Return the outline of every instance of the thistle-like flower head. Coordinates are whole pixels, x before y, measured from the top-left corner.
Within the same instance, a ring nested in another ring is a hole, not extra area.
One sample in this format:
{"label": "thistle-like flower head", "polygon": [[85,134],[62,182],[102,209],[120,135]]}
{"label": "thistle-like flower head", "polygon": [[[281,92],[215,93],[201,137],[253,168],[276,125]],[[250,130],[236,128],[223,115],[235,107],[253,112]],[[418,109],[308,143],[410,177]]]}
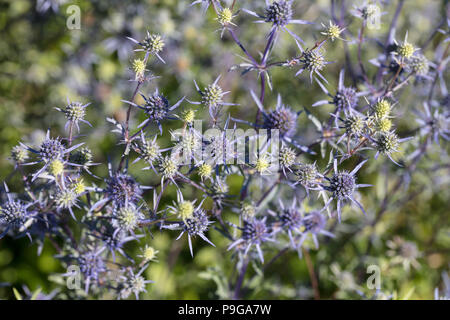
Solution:
{"label": "thistle-like flower head", "polygon": [[281,0],[279,1],[273,1],[270,5],[266,7],[265,12],[265,21],[270,22],[277,26],[284,26],[288,24],[292,18],[293,13],[292,6],[292,1],[287,1]]}
{"label": "thistle-like flower head", "polygon": [[127,174],[121,173],[117,173],[112,175],[106,179],[106,187],[104,191],[107,197],[115,203],[118,207],[124,206],[126,203],[135,204],[141,199],[142,189],[138,182],[134,178]]}
{"label": "thistle-like flower head", "polygon": [[331,192],[331,196],[325,206],[322,210],[326,210],[333,199],[337,199],[337,209],[339,221],[341,220],[341,208],[342,202],[346,201],[350,201],[357,205],[365,215],[365,212],[361,204],[354,198],[354,192],[359,188],[372,186],[365,184],[357,184],[355,175],[367,160],[365,160],[360,163],[350,172],[343,170],[337,170],[337,160],[335,159],[333,164],[334,166],[334,174],[329,178],[324,178],[329,181],[329,186],[323,186],[324,190]]}
{"label": "thistle-like flower head", "polygon": [[122,230],[126,231],[131,232],[138,227],[139,221],[145,217],[138,208],[131,204],[126,205],[121,207],[116,208],[113,214],[113,222],[116,227]]}

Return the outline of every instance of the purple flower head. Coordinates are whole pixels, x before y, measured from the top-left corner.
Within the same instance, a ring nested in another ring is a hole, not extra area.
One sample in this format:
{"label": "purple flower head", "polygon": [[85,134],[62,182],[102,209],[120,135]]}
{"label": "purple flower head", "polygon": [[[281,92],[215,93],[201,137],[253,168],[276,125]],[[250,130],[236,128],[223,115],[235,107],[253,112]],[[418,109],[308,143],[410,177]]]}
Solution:
{"label": "purple flower head", "polygon": [[234,241],[228,246],[228,250],[229,250],[235,247],[239,250],[243,250],[246,256],[253,245],[256,249],[261,262],[265,262],[261,248],[262,244],[268,241],[274,241],[271,237],[271,233],[266,223],[266,217],[262,219],[257,219],[243,220],[243,227],[235,227],[242,231],[241,238]]}
{"label": "purple flower head", "polygon": [[357,205],[365,215],[365,212],[362,206],[354,197],[354,192],[359,188],[372,186],[367,184],[357,184],[355,175],[358,171],[364,164],[368,160],[365,160],[360,163],[350,172],[343,170],[338,172],[337,165],[337,161],[335,158],[334,163],[334,174],[330,177],[332,178],[324,177],[329,183],[329,185],[323,185],[324,190],[331,192],[331,196],[322,211],[328,207],[332,200],[337,200],[337,210],[339,221],[341,221],[341,207],[343,202],[350,201]]}
{"label": "purple flower head", "polygon": [[259,23],[271,23],[272,27],[270,32],[269,37],[274,35],[277,30],[280,29],[289,33],[295,39],[303,43],[304,42],[300,37],[286,27],[290,24],[314,24],[311,22],[297,19],[293,19],[294,12],[292,7],[293,3],[293,0],[284,0],[272,1],[266,0],[265,2],[266,6],[264,14],[259,14],[251,10],[243,9],[247,13],[260,19],[254,22]]}

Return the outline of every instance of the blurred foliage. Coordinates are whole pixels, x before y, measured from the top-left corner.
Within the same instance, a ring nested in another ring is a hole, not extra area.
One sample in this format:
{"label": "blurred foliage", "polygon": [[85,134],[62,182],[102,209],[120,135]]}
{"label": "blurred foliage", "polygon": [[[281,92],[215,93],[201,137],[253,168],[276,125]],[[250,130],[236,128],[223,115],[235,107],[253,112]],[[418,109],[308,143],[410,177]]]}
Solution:
{"label": "blurred foliage", "polygon": [[[93,169],[95,174],[105,175],[107,158],[117,159],[123,149],[116,147],[117,137],[108,131],[113,128],[105,122],[106,117],[125,120],[126,106],[120,99],[128,99],[133,91],[131,63],[140,53],[133,53],[133,45],[125,36],[141,39],[147,29],[164,35],[167,45],[163,53],[166,64],[150,62],[151,72],[159,78],[143,87],[143,92],[153,90],[156,83],[173,104],[182,96],[195,97],[193,78],[200,84],[209,84],[221,73],[224,88],[232,92],[228,97],[229,102],[239,102],[241,107],[229,108],[233,116],[245,118],[248,112],[255,112],[248,90],[260,88],[253,73],[242,76],[237,72],[227,72],[232,65],[240,62],[241,51],[226,33],[222,40],[212,9],[204,16],[199,6],[190,7],[188,0],[113,0],[47,1],[61,4],[43,12],[38,12],[36,1],[24,0],[0,0],[0,154],[0,180],[6,180],[13,191],[21,188],[20,175],[10,175],[14,167],[8,159],[11,149],[20,140],[35,146],[50,126],[53,133],[64,135],[64,118],[53,108],[63,106],[67,99],[93,103],[88,109],[87,118],[94,126],[84,139],[94,153],[95,161],[104,164]],[[344,222],[333,229],[338,239],[325,239],[317,251],[313,249],[309,252],[319,280],[321,298],[361,298],[358,289],[370,298],[375,292],[366,288],[367,264],[376,264],[382,268],[382,291],[399,298],[431,299],[434,288],[441,284],[441,273],[449,268],[450,243],[448,169],[432,169],[435,158],[448,165],[448,154],[434,145],[432,151],[417,167],[410,185],[397,194],[375,229],[366,223],[372,219],[393,182],[390,161],[370,161],[359,182],[374,184],[374,189],[361,191],[362,201],[368,212],[368,218],[349,208],[344,209]],[[228,278],[236,276],[235,265],[226,249],[228,242],[213,230],[208,235],[218,248],[194,241],[195,259],[191,258],[185,240],[174,241],[175,233],[157,233],[140,240],[141,246],[148,242],[159,251],[158,262],[153,262],[145,274],[153,281],[143,299],[172,299],[225,298],[229,296]],[[41,287],[44,293],[60,287],[48,279],[50,275],[64,272],[54,257],[55,251],[47,242],[41,255],[36,258],[36,247],[26,238],[15,240],[6,237],[0,241],[0,285],[0,298],[14,298],[13,286],[23,295],[22,285],[26,285],[33,292]],[[313,297],[306,261],[290,251],[262,272],[261,266],[250,266],[243,293],[245,298],[292,299]],[[409,40],[420,48],[445,12],[445,1],[416,0],[406,2],[399,20],[398,38],[402,39],[405,31],[409,29]],[[274,92],[267,95],[267,102],[274,103],[278,91],[286,103],[300,109],[326,97],[317,85],[311,85],[305,77],[294,78],[292,72],[282,68],[273,70]],[[306,43],[313,44],[319,34],[320,23],[329,21],[330,1],[296,1],[296,12],[301,13],[299,18],[316,22],[314,26],[295,26]],[[387,242],[396,236],[414,242],[422,254],[419,259],[420,268],[406,272],[401,265],[393,265],[389,256]],[[240,27],[240,39],[253,54],[262,49],[269,26],[256,26],[249,17],[241,12],[235,21]],[[327,59],[338,62],[327,67],[324,74],[332,86],[337,85],[338,73],[345,60],[342,42],[335,41],[327,51]],[[407,132],[415,127],[408,113],[420,103],[410,91],[420,87],[402,93],[400,110],[405,113],[395,120],[399,130]],[[296,55],[296,45],[286,33],[279,40],[273,59],[285,59]],[[81,9],[81,30],[67,30],[67,6],[77,4]],[[370,37],[384,37],[397,2],[392,0],[379,30],[368,30]],[[145,186],[157,183],[138,165],[132,171]],[[239,194],[242,177],[230,176],[228,180],[232,194]],[[162,208],[176,198],[175,188],[170,187],[163,198]],[[437,36],[424,54],[433,61],[435,47],[442,37]],[[324,118],[331,109],[327,106],[311,110],[319,118]],[[363,48],[364,61],[376,57],[372,47]],[[141,113],[131,121],[134,127],[145,118]],[[310,142],[314,134],[311,129],[301,140]],[[356,36],[358,27],[356,22],[349,26],[349,31]],[[237,7],[250,6],[250,1],[237,0]],[[350,55],[356,62],[356,46],[350,46]],[[179,122],[163,126],[166,130],[179,127]],[[300,128],[308,122],[303,114],[299,122]],[[136,243],[128,243],[129,248],[138,250]],[[267,258],[274,256],[277,252],[266,251]],[[185,189],[185,197],[197,191]],[[369,67],[368,72],[371,76],[377,69]],[[415,196],[406,199],[401,195],[407,193]],[[167,147],[170,136],[165,134]]]}

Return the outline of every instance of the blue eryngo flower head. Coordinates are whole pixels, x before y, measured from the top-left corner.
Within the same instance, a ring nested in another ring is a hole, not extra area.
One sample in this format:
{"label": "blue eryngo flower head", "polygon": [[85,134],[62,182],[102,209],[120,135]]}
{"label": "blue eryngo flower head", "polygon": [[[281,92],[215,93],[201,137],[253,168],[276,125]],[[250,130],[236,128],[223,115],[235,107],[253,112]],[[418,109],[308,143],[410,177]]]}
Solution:
{"label": "blue eryngo flower head", "polygon": [[351,87],[347,87],[344,85],[345,71],[343,68],[340,72],[339,77],[338,87],[335,95],[330,94],[323,84],[317,81],[323,92],[328,95],[331,99],[331,101],[325,100],[321,100],[314,103],[313,106],[314,107],[326,104],[334,104],[338,113],[342,111],[346,114],[353,113],[358,103],[359,97],[365,94],[365,92],[358,92],[355,88]]}
{"label": "blue eryngo flower head", "polygon": [[379,119],[381,119],[389,117],[392,107],[391,103],[388,100],[384,99],[380,99],[372,106],[373,112],[373,114]]}
{"label": "blue eryngo flower head", "polygon": [[188,239],[191,255],[193,257],[193,252],[191,240],[191,237],[199,236],[205,241],[215,247],[215,245],[203,234],[209,229],[209,225],[213,223],[209,219],[205,211],[198,206],[190,217],[183,220],[183,230],[180,236],[185,232],[188,234]]}
{"label": "blue eryngo flower head", "polygon": [[[343,122],[343,126],[339,128],[341,128],[345,129],[345,133],[342,136],[338,141],[338,143],[342,141],[345,138],[351,138],[355,137],[358,138],[362,136],[366,127],[366,120],[362,118],[362,117],[355,113],[356,114],[349,115],[343,119],[339,117],[339,119]],[[385,119],[388,120],[390,119]]]}
{"label": "blue eryngo flower head", "polygon": [[97,251],[91,250],[86,250],[86,252],[81,253],[77,258],[77,263],[83,276],[85,287],[85,292],[88,293],[91,284],[98,285],[99,279],[100,281],[101,274],[107,271],[107,268],[102,256],[101,255],[103,249]]}
{"label": "blue eryngo flower head", "polygon": [[170,113],[175,109],[181,104],[184,99],[184,97],[172,106],[170,104],[167,98],[161,93],[156,89],[154,93],[148,96],[141,93],[140,94],[144,101],[144,105],[138,105],[132,102],[124,100],[122,101],[140,109],[144,110],[148,118],[140,124],[139,124],[138,128],[144,127],[150,123],[148,122],[153,122],[157,124],[162,134],[162,130],[161,121],[168,119],[177,119]]}
{"label": "blue eryngo flower head", "polygon": [[420,126],[420,133],[423,137],[428,135],[433,138],[436,144],[439,144],[439,137],[440,137],[447,141],[450,141],[450,117],[444,115],[437,107],[433,112],[430,108],[427,102],[423,103],[424,108],[424,112],[417,112],[417,116],[416,121]]}
{"label": "blue eryngo flower head", "polygon": [[142,262],[145,263],[149,262],[150,261],[157,261],[156,258],[156,257],[159,252],[159,251],[148,245],[145,245],[145,247],[141,248],[141,254],[137,256],[141,258],[142,258]]}
{"label": "blue eryngo flower head", "polygon": [[258,209],[253,202],[243,202],[241,205],[240,212],[239,212],[241,217],[245,220],[250,220],[254,218],[256,216]]}
{"label": "blue eryngo flower head", "polygon": [[300,234],[300,228],[302,224],[303,213],[302,209],[298,204],[295,197],[290,206],[285,206],[281,200],[279,202],[279,209],[276,211],[278,212],[268,211],[277,218],[278,223],[272,224],[272,228],[274,233],[282,231],[288,234],[291,245],[294,248],[296,248],[294,236]]}
{"label": "blue eryngo flower head", "polygon": [[46,136],[38,151],[34,149],[23,145],[28,150],[38,155],[41,161],[48,163],[52,161],[57,159],[62,160],[65,155],[75,149],[84,144],[82,143],[74,146],[68,149],[64,146],[60,137],[52,138],[50,137],[50,133],[51,132],[47,131]]}
{"label": "blue eryngo flower head", "polygon": [[168,156],[163,156],[165,157],[161,157],[158,159],[157,168],[158,172],[161,174],[162,180],[162,184],[164,179],[169,179],[174,183],[175,183],[174,178],[177,176],[178,172],[178,165],[179,167],[178,161],[176,157]]}
{"label": "blue eryngo flower head", "polygon": [[396,264],[401,264],[407,273],[409,271],[412,265],[415,269],[420,269],[420,265],[417,260],[423,255],[418,249],[416,243],[409,241],[407,241],[397,235],[394,239],[386,241],[389,248],[387,255],[392,258],[391,263]]}
{"label": "blue eryngo flower head", "polygon": [[291,148],[287,147],[283,146],[285,147],[282,147],[279,153],[279,162],[285,174],[287,173],[285,171],[286,169],[292,172],[291,167],[295,164],[296,160],[296,152]]}
{"label": "blue eryngo flower head", "polygon": [[293,0],[284,0],[272,1],[266,0],[266,6],[264,14],[258,14],[255,12],[246,9],[242,9],[246,12],[256,17],[262,19],[255,22],[260,23],[271,23],[272,27],[270,33],[272,36],[279,29],[286,31],[297,40],[303,42],[303,40],[287,28],[287,24],[313,24],[305,20],[293,19],[294,12],[292,7],[293,3]]}
{"label": "blue eryngo flower head", "polygon": [[185,220],[192,217],[195,211],[196,210],[195,205],[196,200],[192,201],[186,200],[184,200],[182,193],[178,190],[177,197],[177,202],[172,203],[174,205],[169,207],[171,213],[184,221]]}
{"label": "blue eryngo flower head", "polygon": [[335,237],[330,231],[325,230],[327,218],[323,214],[318,211],[313,211],[303,216],[302,223],[302,234],[299,241],[298,246],[299,251],[302,245],[310,234],[317,250],[319,246],[317,235],[324,235],[330,237]]}
{"label": "blue eryngo flower head", "polygon": [[224,106],[232,106],[236,104],[231,103],[227,103],[222,100],[224,96],[230,92],[228,91],[224,91],[221,86],[219,86],[218,82],[222,76],[220,74],[211,85],[207,85],[202,91],[194,79],[194,84],[198,93],[200,94],[201,98],[201,102],[190,101],[190,103],[203,106],[209,109],[209,113],[214,120],[216,116],[215,113],[219,107]]}
{"label": "blue eryngo flower head", "polygon": [[213,183],[211,187],[213,194],[213,199],[214,199],[220,202],[228,193],[229,191],[229,187],[226,181],[226,177],[217,176]]}
{"label": "blue eryngo flower head", "polygon": [[146,64],[147,62],[145,58],[143,59],[134,59],[131,65],[131,68],[135,75],[134,81],[137,81],[138,83],[142,83],[146,80],[145,73],[145,72],[149,70],[146,68]]}
{"label": "blue eryngo flower head", "polygon": [[323,42],[316,48],[312,49],[308,49],[304,50],[300,43],[296,41],[297,45],[301,52],[300,57],[295,59],[296,63],[300,65],[300,69],[298,71],[295,75],[296,76],[300,75],[306,70],[310,72],[310,80],[312,84],[312,79],[313,73],[320,77],[323,81],[328,82],[323,76],[320,72],[327,65],[334,62],[325,61],[324,52],[322,48]]}
{"label": "blue eryngo flower head", "polygon": [[375,127],[375,131],[381,133],[385,133],[390,131],[392,127],[392,121],[388,118],[376,118],[374,123]]}
{"label": "blue eryngo flower head", "polygon": [[428,74],[430,69],[430,63],[429,61],[424,55],[420,54],[414,54],[408,61],[405,67],[405,69],[409,72],[413,73],[417,76],[425,78],[429,80],[432,79]]}
{"label": "blue eryngo flower head", "polygon": [[25,230],[30,226],[33,221],[33,212],[27,209],[34,204],[31,202],[25,202],[19,199],[15,199],[10,195],[9,190],[6,184],[4,184],[6,195],[7,193],[7,201],[6,201],[0,205],[0,226],[2,226],[4,230],[0,234],[0,239],[11,229],[21,232]]}
{"label": "blue eryngo flower head", "polygon": [[198,174],[202,180],[207,179],[211,179],[213,171],[213,169],[212,165],[207,163],[204,163],[198,166]]}
{"label": "blue eryngo flower head", "polygon": [[348,110],[353,110],[355,106],[356,106],[358,101],[358,97],[356,94],[356,89],[352,87],[342,87],[341,90],[338,90],[333,98],[333,103],[339,110],[350,111]]}
{"label": "blue eryngo flower head", "polygon": [[311,164],[301,164],[295,168],[294,172],[296,179],[296,183],[294,184],[299,184],[301,185],[308,190],[309,189],[317,189],[319,181],[321,176],[318,171],[315,163]]}
{"label": "blue eryngo flower head", "polygon": [[118,207],[114,210],[113,217],[113,224],[117,229],[122,230],[133,233],[133,232],[139,225],[140,220],[144,219],[144,214],[139,210],[141,209],[130,203],[127,203],[125,206]]}
{"label": "blue eryngo flower head", "polygon": [[106,179],[106,188],[103,190],[108,200],[111,200],[115,205],[119,207],[123,206],[127,203],[132,204],[136,204],[141,198],[143,191],[139,183],[131,176],[127,174],[122,173],[118,173],[112,174],[110,171],[110,177]]}
{"label": "blue eryngo flower head", "polygon": [[200,161],[200,153],[202,146],[202,137],[200,133],[192,129],[193,130],[185,131],[181,132],[180,130],[172,131],[171,134],[171,140],[174,141],[174,145],[172,149],[172,155],[178,155],[182,160],[187,162],[194,158],[198,161]]}
{"label": "blue eryngo flower head", "polygon": [[270,22],[278,26],[284,26],[288,24],[292,18],[293,13],[292,6],[292,1],[286,1],[283,0],[279,1],[274,1],[266,7],[265,12],[265,21]]}
{"label": "blue eryngo flower head", "polygon": [[354,9],[352,10],[352,14],[357,17],[365,21],[366,22],[374,21],[380,17],[381,15],[380,7],[370,1],[365,1],[367,2],[360,6],[354,6]]}
{"label": "blue eryngo flower head", "polygon": [[25,163],[29,158],[29,153],[27,149],[20,145],[17,145],[13,147],[11,151],[11,159],[14,161],[15,165],[19,165]]}
{"label": "blue eryngo flower head", "polygon": [[336,39],[339,39],[344,40],[340,37],[341,33],[347,28],[342,28],[338,25],[331,21],[329,21],[329,25],[328,26],[322,23],[324,30],[324,31],[320,33],[333,41]]}
{"label": "blue eryngo flower head", "polygon": [[190,126],[194,123],[196,110],[192,109],[187,109],[189,110],[184,110],[179,117],[182,121]]}
{"label": "blue eryngo flower head", "polygon": [[337,203],[337,210],[339,221],[341,221],[341,207],[344,202],[350,201],[357,205],[365,215],[365,212],[361,204],[355,199],[354,194],[357,189],[363,187],[368,187],[372,185],[364,184],[357,184],[355,175],[367,160],[363,161],[359,164],[350,172],[344,170],[340,171],[337,168],[337,161],[335,158],[334,163],[334,173],[331,178],[326,177],[325,179],[329,181],[329,185],[323,185],[324,190],[331,192],[331,196],[325,206],[322,210],[324,210],[328,207],[332,200],[336,199]]}
{"label": "blue eryngo flower head", "polygon": [[67,209],[75,220],[76,220],[75,216],[73,212],[73,207],[78,207],[77,203],[78,201],[78,195],[73,189],[69,188],[63,188],[65,189],[60,189],[55,192],[55,193],[52,197],[58,209]]}
{"label": "blue eryngo flower head", "polygon": [[271,173],[270,167],[271,165],[271,161],[270,156],[266,153],[262,154],[260,154],[257,158],[253,166],[252,166],[258,174],[262,175]]}
{"label": "blue eryngo flower head", "polygon": [[33,162],[28,164],[34,164],[40,162],[44,162],[44,166],[40,169],[33,175],[32,180],[33,181],[38,177],[46,170],[47,170],[50,164],[55,161],[65,162],[64,158],[66,154],[67,154],[79,147],[85,143],[78,144],[69,148],[67,148],[63,145],[61,137],[53,138],[50,137],[50,133],[51,132],[47,131],[46,136],[38,151],[25,145],[21,143],[21,147],[22,146],[36,155],[41,159],[37,162]]}
{"label": "blue eryngo flower head", "polygon": [[54,139],[52,138],[47,137],[41,145],[40,147],[39,154],[40,158],[45,162],[50,162],[56,159],[62,159],[62,158],[66,152],[66,150],[62,143],[60,138],[58,137]]}
{"label": "blue eryngo flower head", "polygon": [[285,138],[289,138],[295,133],[296,129],[296,124],[298,117],[299,113],[294,111],[288,106],[283,104],[280,94],[279,96],[278,94],[276,107],[270,111],[266,112],[258,97],[257,97],[252,90],[251,93],[252,97],[263,115],[264,119],[263,128],[270,130],[278,130],[280,137]]}
{"label": "blue eryngo flower head", "polygon": [[146,287],[148,283],[154,283],[154,281],[149,280],[145,280],[145,278],[141,275],[147,266],[144,266],[136,275],[130,268],[125,275],[121,277],[120,286],[119,284],[120,289],[119,296],[122,299],[127,299],[130,295],[132,293],[135,295],[136,299],[139,299],[139,294],[144,293],[142,292],[147,292]]}
{"label": "blue eryngo flower head", "polygon": [[392,157],[393,153],[399,152],[400,143],[409,140],[414,137],[411,137],[399,139],[397,135],[394,131],[387,131],[389,132],[384,132],[378,135],[378,137],[374,140],[375,148],[377,151],[375,155],[376,160],[380,154],[386,155],[393,162],[397,165],[400,166]]}
{"label": "blue eryngo flower head", "polygon": [[92,151],[87,147],[83,147],[70,154],[70,158],[69,158],[72,163],[79,165],[86,168],[93,164],[92,162],[93,158]]}
{"label": "blue eryngo flower head", "polygon": [[401,60],[408,59],[412,57],[415,52],[420,49],[413,47],[415,46],[408,42],[408,32],[406,32],[405,37],[403,42],[399,43],[398,42],[394,40],[396,46],[396,50],[391,53],[394,55],[399,56]]}
{"label": "blue eryngo flower head", "polygon": [[178,241],[184,233],[187,233],[190,252],[192,257],[193,255],[192,241],[191,238],[198,236],[210,244],[215,247],[215,245],[205,236],[205,232],[209,229],[209,227],[213,222],[210,221],[206,212],[206,211],[201,208],[203,201],[196,207],[194,206],[194,202],[186,201],[182,198],[181,191],[178,194],[178,203],[174,207],[170,207],[171,211],[176,213],[176,214],[183,219],[182,222],[170,225],[164,226],[164,228],[177,230],[181,228],[181,232],[177,239]]}
{"label": "blue eryngo flower head", "polygon": [[134,143],[134,149],[139,155],[133,163],[135,163],[142,159],[142,160],[151,165],[154,170],[153,164],[160,156],[161,152],[158,142],[156,141],[157,137],[156,135],[152,140],[146,139],[144,134],[142,131],[139,143]]}
{"label": "blue eryngo flower head", "polygon": [[100,163],[94,163],[93,160],[93,155],[91,149],[87,147],[83,147],[71,153],[69,159],[69,163],[76,166],[81,168],[82,169],[92,176],[98,178],[97,176],[96,176],[90,171],[90,167],[98,165]]}
{"label": "blue eryngo flower head", "polygon": [[324,79],[320,72],[325,66],[327,63],[325,60],[323,53],[321,50],[313,49],[315,50],[309,50],[305,51],[303,57],[299,60],[302,65],[302,69],[299,70],[296,75],[300,74],[303,70],[307,70],[310,71],[310,79],[312,84],[312,77],[313,73],[317,74],[323,79]]}
{"label": "blue eryngo flower head", "polygon": [[70,126],[75,125],[78,131],[80,131],[79,126],[79,122],[82,122],[92,127],[92,126],[89,122],[84,119],[85,117],[86,111],[86,107],[90,105],[90,103],[84,104],[80,102],[71,102],[68,98],[67,101],[68,105],[63,108],[55,108],[55,109],[64,113],[66,117],[67,121],[65,126],[65,130],[67,130]]}
{"label": "blue eryngo flower head", "polygon": [[260,219],[243,220],[243,227],[235,227],[242,231],[241,238],[234,241],[229,245],[228,250],[235,248],[240,251],[243,250],[246,256],[253,245],[256,248],[259,258],[264,263],[264,259],[261,247],[262,244],[268,241],[274,241],[271,237],[271,233],[269,228],[266,223],[266,218]]}
{"label": "blue eryngo flower head", "polygon": [[139,41],[130,37],[126,37],[142,48],[136,49],[133,51],[144,51],[148,53],[148,54],[152,54],[156,56],[161,62],[165,63],[165,61],[160,57],[159,53],[164,49],[165,43],[163,39],[160,35],[156,34],[152,34],[147,31],[147,35],[146,36],[143,40],[139,42]]}
{"label": "blue eryngo flower head", "polygon": [[235,25],[232,21],[233,18],[235,17],[231,9],[226,7],[221,9],[218,12],[217,19],[220,24],[225,27],[231,24],[231,25]]}

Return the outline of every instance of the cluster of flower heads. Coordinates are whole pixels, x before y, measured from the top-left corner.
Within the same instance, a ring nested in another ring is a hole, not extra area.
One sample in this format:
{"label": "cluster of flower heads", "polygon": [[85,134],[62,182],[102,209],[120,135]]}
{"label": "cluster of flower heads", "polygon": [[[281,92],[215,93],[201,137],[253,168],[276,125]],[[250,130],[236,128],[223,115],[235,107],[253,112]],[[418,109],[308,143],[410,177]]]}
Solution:
{"label": "cluster of flower heads", "polygon": [[[292,25],[313,24],[296,18],[294,1],[266,1],[266,7],[256,12],[243,8],[244,12],[258,18],[257,22],[270,24],[266,45],[260,57],[253,57],[238,39],[234,31],[238,27],[232,20],[239,12],[233,7],[225,7],[219,0],[203,0],[192,2],[215,10],[223,36],[227,31],[246,56],[238,68],[257,71],[263,89],[260,96],[248,90],[255,103],[256,120],[226,117],[225,126],[220,120],[224,108],[231,106],[239,111],[239,104],[224,101],[228,92],[219,84],[220,75],[211,83],[203,87],[193,82],[198,99],[180,99],[174,104],[161,91],[146,92],[141,85],[153,80],[147,67],[155,57],[162,62],[166,43],[162,36],[148,32],[143,40],[130,39],[144,56],[131,62],[136,87],[130,100],[123,100],[128,108],[126,123],[108,119],[114,127],[112,131],[120,135],[119,147],[125,146],[121,159],[108,163],[108,176],[103,179],[92,174],[95,155],[82,143],[73,143],[83,138],[74,134],[80,123],[91,125],[86,119],[89,103],[67,101],[67,106],[58,108],[66,118],[66,137],[52,137],[49,130],[40,146],[33,147],[21,142],[10,152],[17,173],[23,175],[24,191],[15,195],[4,183],[4,197],[0,205],[0,235],[28,236],[41,250],[46,236],[65,240],[64,247],[58,247],[58,257],[66,267],[78,266],[82,276],[83,286],[81,295],[115,292],[116,297],[125,299],[133,294],[138,298],[151,281],[144,278],[145,269],[155,261],[158,251],[146,242],[138,257],[131,257],[123,246],[129,242],[141,242],[152,229],[179,231],[178,239],[186,236],[190,253],[194,257],[194,239],[199,238],[210,245],[215,246],[208,236],[212,226],[227,238],[237,260],[265,262],[265,248],[283,243],[302,256],[303,251],[319,247],[320,237],[335,238],[335,234],[328,230],[329,220],[342,220],[344,204],[366,213],[358,196],[359,188],[371,186],[358,182],[357,173],[368,160],[372,148],[374,158],[384,154],[397,165],[401,143],[413,138],[397,132],[393,120],[399,108],[397,93],[411,78],[438,79],[447,61],[430,62],[408,41],[388,43],[382,54],[371,62],[379,67],[381,80],[377,83],[365,80],[347,86],[344,70],[340,71],[337,88],[330,92],[322,82],[330,85],[321,72],[331,63],[325,60],[326,45],[336,40],[358,42],[342,23],[333,20],[320,31],[322,38],[305,50],[306,43],[291,29]],[[332,105],[333,109],[328,119],[321,121],[299,103],[291,107],[278,95],[276,104],[272,107],[264,100],[266,81],[271,90],[273,85],[268,72],[273,68],[286,68],[287,72],[298,65],[299,69],[294,77],[306,70],[310,73],[310,85],[318,85],[330,99],[315,102],[312,107]],[[224,157],[236,159],[241,155],[233,147],[233,142],[223,133],[234,123],[252,128],[278,132],[281,148],[276,156],[279,166],[272,171],[271,163],[274,159],[267,145],[259,151],[254,162],[224,164],[199,158],[195,151],[206,152],[215,159]],[[440,137],[448,141],[448,95],[443,85],[443,100],[429,99],[423,103],[424,112],[417,111],[420,137],[439,143]],[[299,55],[278,63],[269,61],[281,31],[289,32],[300,51]],[[157,185],[148,186],[129,173],[128,166],[140,161],[145,163],[143,170],[150,170],[161,180]],[[213,137],[204,135],[195,128],[196,115],[206,109],[210,112],[211,126],[222,133]],[[174,144],[163,149],[158,140],[164,133],[163,126],[168,120],[179,121],[182,126],[181,134],[172,133]],[[318,139],[310,141],[301,138],[302,131],[298,124],[302,111],[317,129]],[[232,196],[226,178],[231,174],[240,174],[244,177],[240,197]],[[161,199],[169,183],[177,187],[177,201],[165,208],[160,208]],[[406,265],[417,265],[415,248],[403,244],[402,250],[410,259],[400,261]],[[273,193],[284,189],[301,193],[272,204]],[[366,22],[376,10],[368,5],[356,10],[354,14]],[[184,199],[182,187],[191,187],[201,194],[201,199]],[[129,120],[134,112],[142,112],[146,119],[135,128],[131,128]],[[238,212],[238,222],[224,221],[221,213],[227,210]],[[68,225],[71,218],[81,226],[81,233],[76,238]],[[249,189],[253,179],[260,182],[261,194]],[[316,161],[301,160],[301,154],[316,156]],[[327,154],[331,155],[326,166],[317,165]],[[423,148],[409,157],[415,160],[424,152]],[[207,208],[204,201],[209,197],[213,205]],[[190,104],[190,108],[178,110],[182,104]],[[320,144],[320,156],[313,150]],[[182,161],[180,154],[192,161]]]}

